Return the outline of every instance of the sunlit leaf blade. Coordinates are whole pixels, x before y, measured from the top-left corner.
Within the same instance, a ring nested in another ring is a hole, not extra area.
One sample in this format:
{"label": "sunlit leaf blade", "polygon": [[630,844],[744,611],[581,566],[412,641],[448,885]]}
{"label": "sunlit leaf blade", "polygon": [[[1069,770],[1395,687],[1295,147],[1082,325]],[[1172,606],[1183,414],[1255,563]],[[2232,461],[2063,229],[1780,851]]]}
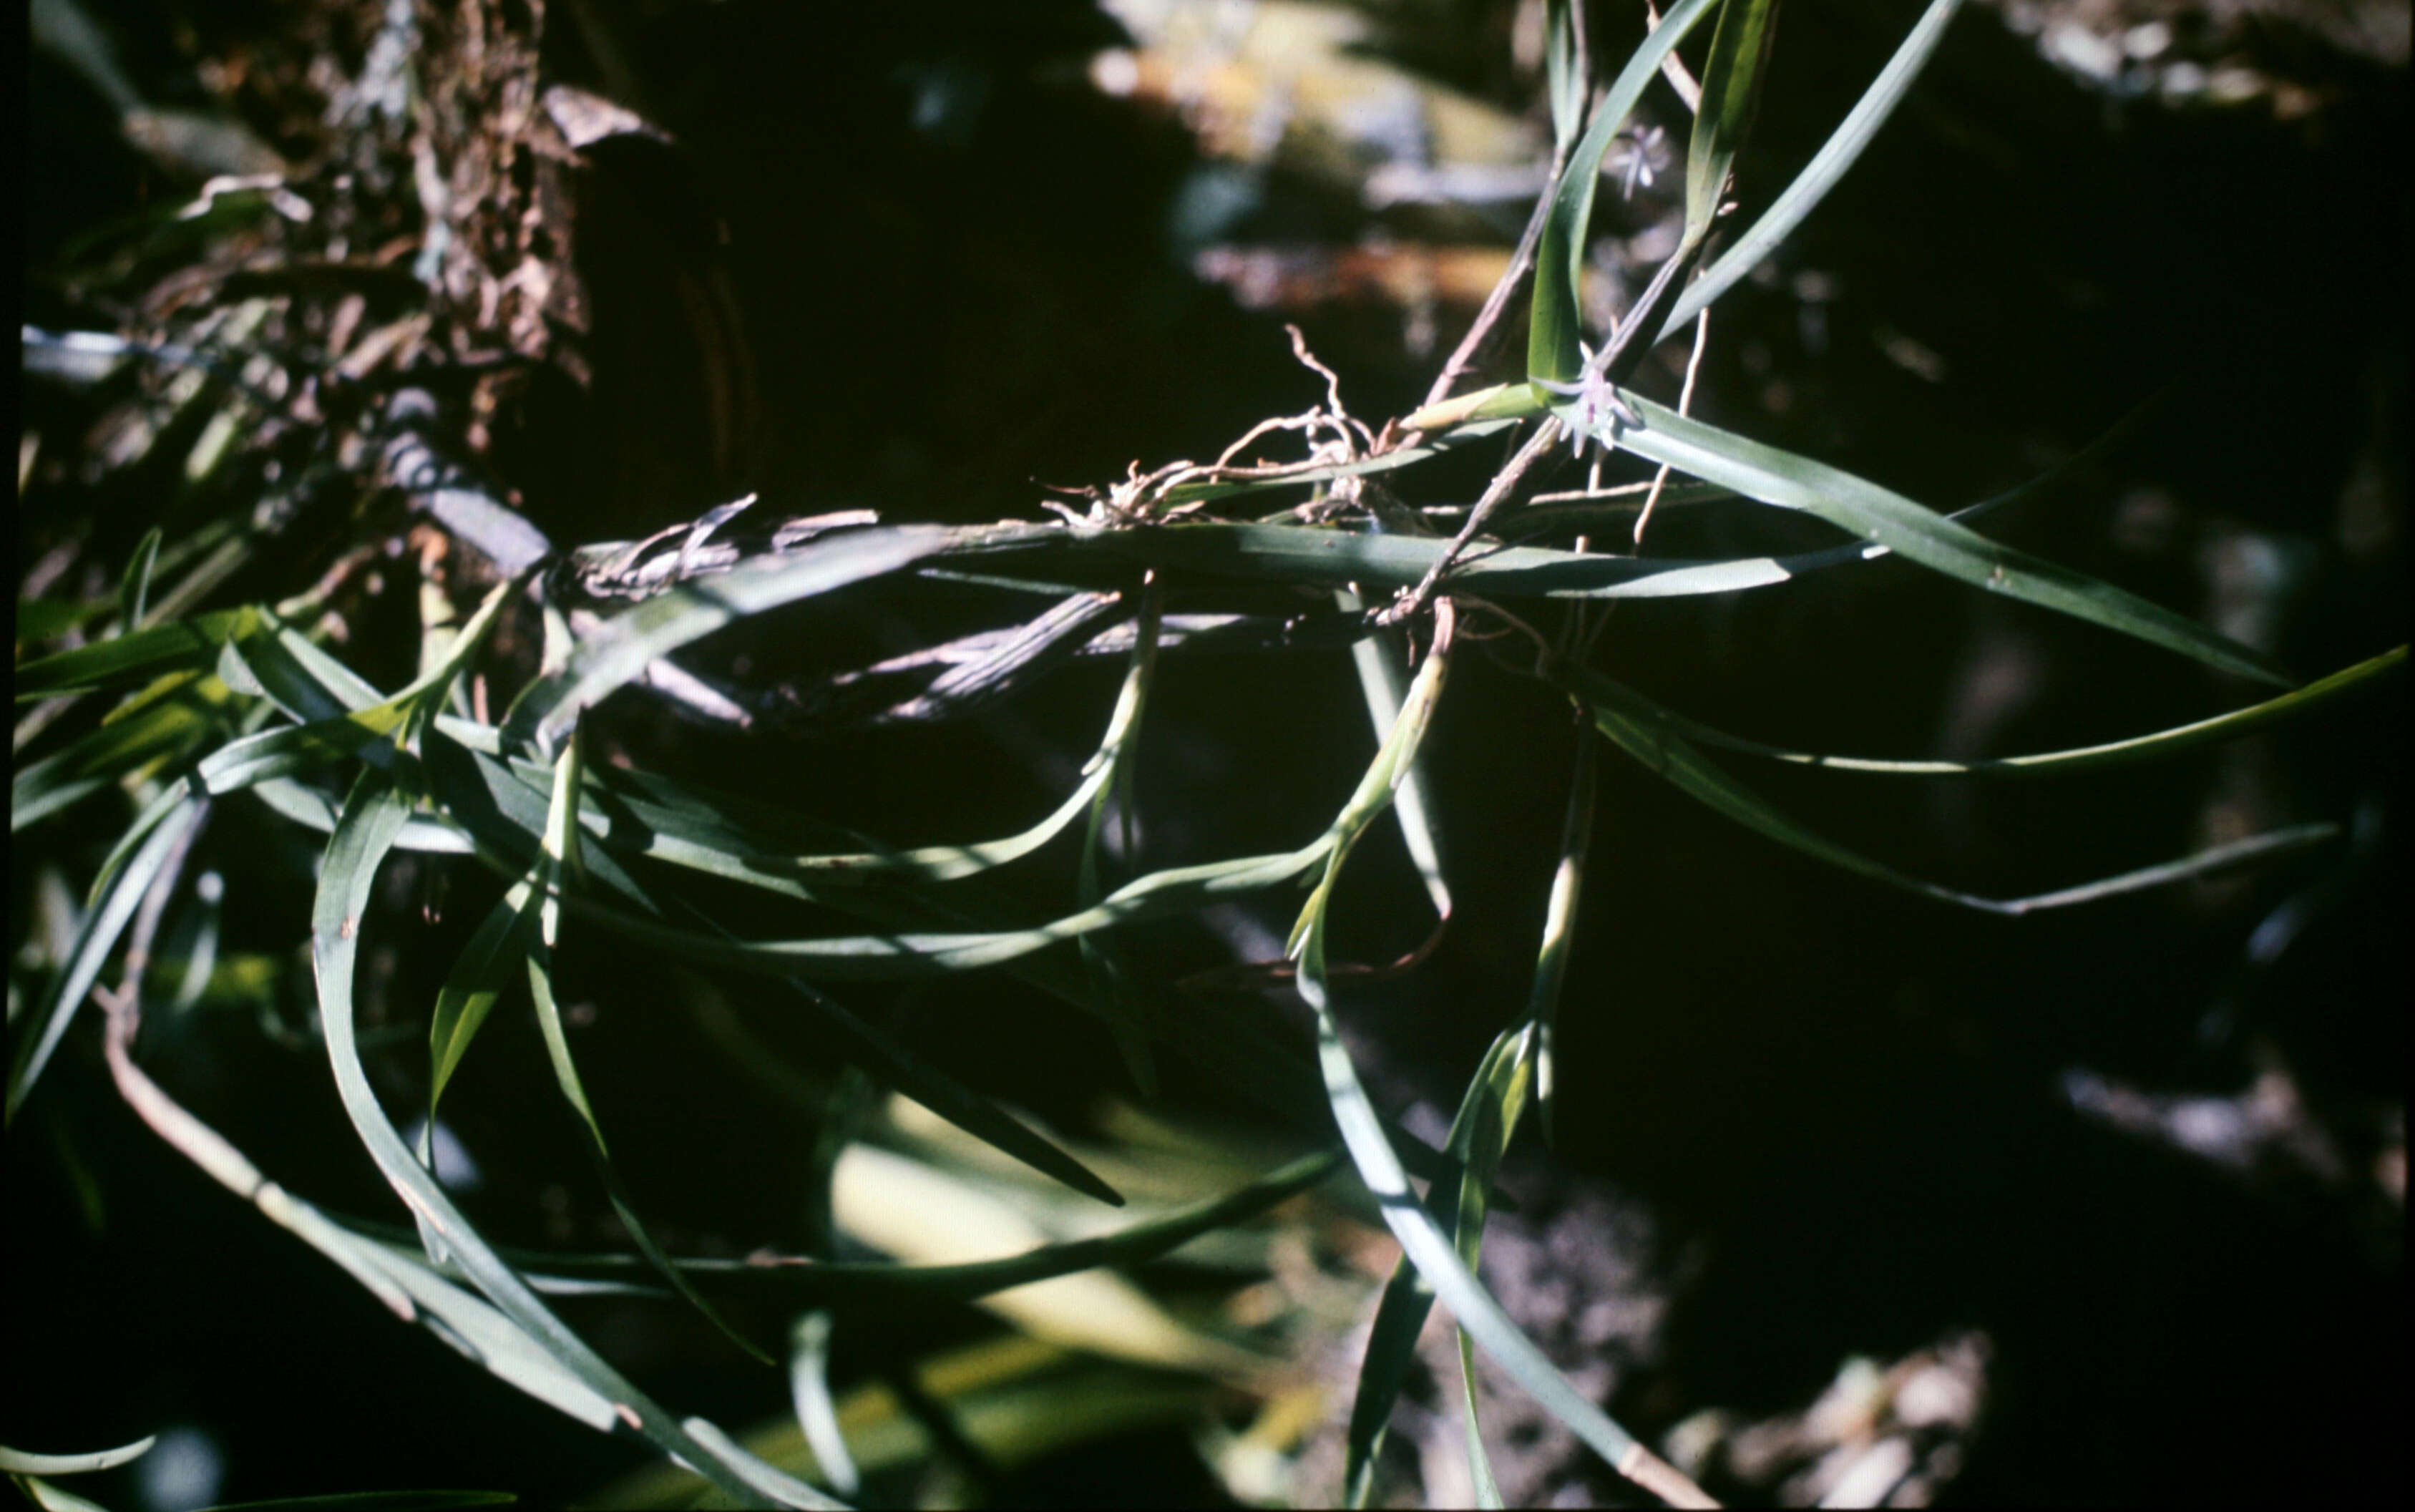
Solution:
{"label": "sunlit leaf blade", "polygon": [[700,1418],[690,1417],[682,1424],[685,1430],[717,1456],[757,1496],[768,1499],[772,1505],[815,1509],[844,1509],[846,1505],[788,1475],[745,1449],[717,1426]]}
{"label": "sunlit leaf blade", "polygon": [[1757,110],[1775,33],[1778,0],[1724,0],[1702,81],[1702,95],[1688,160],[1685,241],[1697,242],[1707,233],[1729,187],[1735,158],[1747,140]]}
{"label": "sunlit leaf blade", "polygon": [[1674,334],[1762,262],[1797,226],[1848,172],[1908,91],[1942,38],[1962,0],[1934,0],[1838,129],[1762,216],[1682,293],[1658,336],[1663,339]]}
{"label": "sunlit leaf blade", "polygon": [[2408,649],[2403,645],[2281,696],[2251,707],[2141,736],[2085,747],[1972,760],[1893,760],[1800,752],[1729,734],[1671,711],[1629,687],[1596,673],[1580,673],[1576,681],[1590,700],[1615,705],[1638,723],[1658,724],[1693,741],[1788,763],[1837,771],[1896,775],[2057,775],[2160,758],[2234,739],[2299,717],[2405,666]]}
{"label": "sunlit leaf blade", "polygon": [[1322,981],[1322,927],[1312,931],[1302,957],[1301,988],[1318,1012],[1320,1046],[1335,1116],[1363,1180],[1374,1195],[1387,1222],[1445,1306],[1519,1385],[1620,1473],[1680,1505],[1710,1505],[1708,1498],[1680,1500],[1691,1488],[1580,1393],[1514,1325],[1459,1260],[1448,1236],[1419,1205],[1337,1035]]}
{"label": "sunlit leaf blade", "polygon": [[1546,0],[1545,82],[1553,130],[1554,152],[1567,152],[1580,129],[1590,83],[1580,68],[1573,0]]}
{"label": "sunlit leaf blade", "polygon": [[[1669,783],[1734,821],[1831,865],[1941,901],[2007,917],[2097,900],[2202,875],[2248,861],[2328,841],[2338,833],[2338,826],[2321,822],[2293,826],[2209,849],[2190,857],[2047,893],[2015,899],[1994,899],[1966,893],[1914,877],[1824,838],[1791,818],[1705,758],[1680,733],[1636,711],[1631,705],[1606,696],[1592,706],[1596,728]],[[1590,697],[1599,685],[1598,681],[1581,680],[1579,685]]]}
{"label": "sunlit leaf blade", "polygon": [[1935,571],[2000,593],[2096,623],[2247,678],[2288,687],[2291,681],[2259,654],[2186,618],[2092,577],[1996,543],[1888,489],[1832,467],[1701,423],[1628,394],[1642,426],[1604,426],[1598,434],[1608,442],[1772,505],[1807,512]]}
{"label": "sunlit leaf blade", "polygon": [[418,1218],[438,1232],[463,1270],[508,1318],[580,1380],[612,1404],[617,1415],[662,1449],[692,1464],[728,1493],[745,1499],[757,1493],[749,1479],[738,1475],[727,1448],[708,1447],[622,1376],[555,1317],[520,1276],[499,1258],[417,1161],[376,1100],[360,1059],[351,999],[360,929],[378,869],[408,816],[408,800],[371,769],[357,781],[329,842],[313,910],[312,954],[319,985],[322,1023],[340,1099],[365,1146],[386,1179]]}
{"label": "sunlit leaf blade", "polygon": [[260,626],[263,612],[256,606],[244,606],[150,627],[30,663],[15,668],[16,697],[19,703],[72,693],[137,686],[172,671],[209,668],[227,641]]}
{"label": "sunlit leaf blade", "polygon": [[16,832],[90,794],[110,787],[120,778],[151,763],[177,759],[220,725],[220,718],[204,699],[181,690],[126,717],[111,720],[50,755],[18,767],[12,778],[10,831]]}
{"label": "sunlit leaf blade", "polygon": [[10,1122],[48,1063],[145,895],[202,814],[202,804],[172,790],[136,827],[149,826],[146,835],[113,870],[105,869],[106,886],[87,906],[69,951],[45,993],[17,1025],[7,1087],[6,1116]]}
{"label": "sunlit leaf blade", "polygon": [[[1414,763],[1394,795],[1394,809],[1410,859],[1424,884],[1439,924],[1450,919],[1453,902],[1441,863],[1439,839],[1432,822],[1432,811],[1422,767]],[[1379,741],[1396,722],[1406,696],[1408,676],[1398,649],[1388,636],[1375,636],[1355,642],[1351,651],[1371,721]],[[1336,598],[1346,610],[1364,608],[1357,594],[1343,591]]]}
{"label": "sunlit leaf blade", "polygon": [[818,1310],[801,1314],[791,1328],[788,1370],[792,1404],[800,1429],[825,1479],[841,1497],[857,1494],[861,1481],[838,1417],[828,1377],[830,1340],[834,1320],[829,1311]]}
{"label": "sunlit leaf blade", "polygon": [[1537,248],[1527,363],[1529,378],[1563,381],[1574,378],[1582,366],[1582,307],[1580,286],[1594,200],[1605,155],[1666,56],[1707,13],[1714,0],[1679,0],[1628,60],[1606,92],[1553,187],[1552,206]]}
{"label": "sunlit leaf blade", "polygon": [[0,1445],[0,1473],[18,1475],[57,1475],[95,1473],[109,1470],[139,1459],[158,1442],[156,1434],[126,1445],[101,1450],[64,1455],[38,1453]]}

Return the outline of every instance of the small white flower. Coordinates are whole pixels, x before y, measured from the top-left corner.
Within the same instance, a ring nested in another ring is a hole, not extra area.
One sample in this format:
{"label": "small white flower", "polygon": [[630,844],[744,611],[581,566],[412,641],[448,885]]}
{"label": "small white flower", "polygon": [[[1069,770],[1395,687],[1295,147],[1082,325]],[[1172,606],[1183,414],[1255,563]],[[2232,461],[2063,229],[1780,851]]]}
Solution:
{"label": "small white flower", "polygon": [[1623,198],[1631,201],[1638,187],[1648,188],[1655,183],[1658,172],[1666,163],[1663,128],[1656,125],[1644,127],[1619,137],[1617,161]]}
{"label": "small white flower", "polygon": [[1587,437],[1617,422],[1630,428],[1640,428],[1641,420],[1595,365],[1596,352],[1589,346],[1580,342],[1584,366],[1578,380],[1568,382],[1535,379],[1536,385],[1549,392],[1574,399],[1573,414],[1568,417],[1572,429],[1571,444],[1575,456],[1582,457]]}

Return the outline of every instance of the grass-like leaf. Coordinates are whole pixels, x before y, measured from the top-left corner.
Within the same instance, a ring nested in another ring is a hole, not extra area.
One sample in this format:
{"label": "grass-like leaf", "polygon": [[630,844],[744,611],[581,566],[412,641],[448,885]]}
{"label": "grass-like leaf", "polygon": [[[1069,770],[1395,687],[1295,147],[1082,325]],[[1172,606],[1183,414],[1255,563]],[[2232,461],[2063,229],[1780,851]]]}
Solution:
{"label": "grass-like leaf", "polygon": [[[1581,282],[1593,204],[1604,157],[1664,59],[1708,12],[1713,0],[1678,0],[1628,60],[1605,94],[1553,186],[1552,205],[1538,247],[1530,320],[1527,365],[1529,378],[1562,381],[1574,378],[1582,367],[1582,325]],[[1412,416],[1410,427],[1440,429],[1440,424],[1420,427]]]}
{"label": "grass-like leaf", "polygon": [[2099,624],[2249,679],[2288,686],[2291,681],[2262,656],[2177,613],[2092,577],[2001,545],[1891,490],[1825,464],[1714,427],[1629,395],[1642,426],[1604,425],[1598,433],[1605,442],[1770,504],[1811,514],[1924,566],[1979,587]]}
{"label": "grass-like leaf", "polygon": [[862,1481],[848,1448],[829,1383],[830,1341],[835,1320],[826,1309],[802,1313],[791,1327],[788,1370],[792,1405],[801,1430],[827,1483],[841,1496],[855,1496]]}
{"label": "grass-like leaf", "polygon": [[[1440,843],[1422,766],[1413,761],[1407,774],[1394,793],[1394,811],[1407,852],[1425,887],[1440,925],[1452,916],[1452,898],[1441,862]],[[1396,722],[1406,696],[1409,679],[1400,650],[1388,635],[1377,635],[1354,643],[1351,652],[1370,717],[1379,741]],[[1356,592],[1337,592],[1337,600],[1345,610],[1360,611],[1364,606]]]}
{"label": "grass-like leaf", "polygon": [[141,627],[147,613],[152,575],[163,536],[160,529],[155,525],[139,542],[120,583],[118,636],[133,632]]}
{"label": "grass-like leaf", "polygon": [[[908,1295],[971,1301],[1006,1290],[1096,1268],[1129,1268],[1162,1257],[1207,1233],[1244,1222],[1332,1176],[1344,1159],[1339,1150],[1326,1150],[1300,1157],[1233,1190],[1097,1236],[1049,1244],[1005,1259],[945,1265],[834,1262],[798,1257],[773,1261],[677,1258],[672,1262],[696,1284],[719,1295],[740,1296],[795,1308],[843,1307],[868,1302],[889,1304]],[[501,1247],[497,1250],[539,1289],[570,1295],[665,1293],[650,1283],[651,1266],[640,1259],[620,1254],[579,1255]],[[359,1231],[384,1239],[388,1231],[364,1222]]]}
{"label": "grass-like leaf", "polygon": [[1668,709],[1629,687],[1595,672],[1579,673],[1573,680],[1589,700],[1614,705],[1637,722],[1656,724],[1694,741],[1792,764],[1838,771],[1894,775],[2057,775],[2160,758],[2234,739],[2304,715],[2407,665],[2408,648],[2402,645],[2290,692],[2247,708],[2145,735],[2085,747],[1972,760],[1897,760],[1806,753],[1721,732]]}
{"label": "grass-like leaf", "polygon": [[1903,97],[1935,49],[1962,0],[1933,0],[1901,45],[1835,133],[1754,223],[1682,292],[1659,332],[1658,340],[1672,337],[1762,261],[1805,218],[1852,166]]}
{"label": "grass-like leaf", "polygon": [[265,623],[264,612],[257,606],[248,606],[154,626],[29,663],[15,669],[16,701],[26,702],[77,693],[139,686],[169,672],[212,666],[223,644]]}
{"label": "grass-like leaf", "polygon": [[[1602,734],[1675,786],[1730,818],[1770,838],[1837,867],[1941,901],[1989,913],[2011,916],[2098,900],[2207,874],[2252,860],[2328,841],[2338,834],[2338,826],[2325,822],[2292,826],[2212,848],[2185,858],[2047,893],[2014,899],[1994,899],[1958,891],[1911,876],[1821,836],[1781,812],[1706,758],[1681,734],[1623,699],[1605,697],[1591,706],[1595,726]],[[1578,683],[1586,695],[1612,691],[1582,678]]]}
{"label": "grass-like leaf", "polygon": [[0,1445],[0,1473],[18,1475],[58,1475],[96,1473],[112,1469],[139,1459],[157,1444],[157,1435],[151,1435],[131,1443],[102,1450],[63,1455],[37,1453]]}
{"label": "grass-like leaf", "polygon": [[[1453,1238],[1458,1256],[1472,1275],[1478,1267],[1492,1184],[1514,1133],[1535,1079],[1540,1025],[1530,1015],[1499,1035],[1479,1065],[1453,1126],[1450,1149],[1464,1162],[1453,1215]],[[1482,1439],[1478,1382],[1470,1336],[1463,1327],[1456,1330],[1462,1374],[1463,1418],[1472,1477],[1479,1506],[1497,1508],[1504,1505]]]}
{"label": "grass-like leaf", "polygon": [[6,1118],[10,1122],[45,1068],[144,897],[203,810],[199,802],[172,790],[141,818],[128,838],[142,833],[139,843],[120,847],[126,858],[123,863],[104,868],[105,886],[83,911],[72,945],[45,993],[25,1014],[16,1032],[7,1087]]}
{"label": "grass-like leaf", "polygon": [[462,951],[439,993],[430,1021],[430,1070],[428,1125],[432,1130],[442,1096],[505,986],[512,967],[521,962],[526,952],[525,935],[533,928],[534,884],[525,877],[490,909]]}
{"label": "grass-like leaf", "polygon": [[120,778],[147,765],[176,761],[223,725],[223,714],[204,693],[187,682],[171,695],[109,721],[48,756],[18,767],[12,779],[10,827],[12,834],[95,792],[112,786]]}
{"label": "grass-like leaf", "polygon": [[[381,1172],[416,1216],[437,1231],[462,1269],[507,1317],[587,1386],[611,1404],[614,1415],[662,1449],[685,1460],[729,1494],[750,1501],[760,1494],[752,1478],[739,1474],[728,1445],[706,1445],[608,1363],[552,1313],[521,1277],[498,1256],[419,1164],[374,1097],[360,1059],[351,996],[359,934],[377,871],[409,815],[409,801],[384,776],[370,769],[356,783],[328,845],[313,911],[312,954],[319,985],[321,1017],[339,1097],[357,1132]],[[792,1505],[830,1505],[819,1498]]]}
{"label": "grass-like leaf", "polygon": [[1570,148],[1582,124],[1591,83],[1579,65],[1582,52],[1577,33],[1578,16],[1572,0],[1547,0],[1545,25],[1546,29],[1545,69],[1546,93],[1552,124],[1555,153],[1564,153]]}
{"label": "grass-like leaf", "polygon": [[1778,0],[1724,0],[1702,77],[1701,99],[1688,158],[1685,244],[1698,243],[1708,232],[1730,188],[1735,158],[1748,136],[1757,110],[1775,33]]}

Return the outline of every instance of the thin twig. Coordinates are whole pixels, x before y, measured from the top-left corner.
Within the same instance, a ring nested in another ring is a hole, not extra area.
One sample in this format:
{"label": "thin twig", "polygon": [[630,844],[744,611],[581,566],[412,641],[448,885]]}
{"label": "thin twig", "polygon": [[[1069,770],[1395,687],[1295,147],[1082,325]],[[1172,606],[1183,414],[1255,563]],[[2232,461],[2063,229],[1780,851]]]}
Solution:
{"label": "thin twig", "polygon": [[[1701,86],[1693,78],[1676,51],[1672,49],[1665,56],[1660,67],[1661,72],[1690,113],[1700,113]],[[1661,21],[1660,13],[1650,0],[1645,0],[1647,33],[1658,29]]]}
{"label": "thin twig", "polygon": [[1448,550],[1436,561],[1414,590],[1377,615],[1379,623],[1396,624],[1420,611],[1439,582],[1534,463],[1556,445],[1562,428],[1556,416],[1547,417],[1532,437],[1495,475]]}
{"label": "thin twig", "polygon": [[1538,198],[1509,262],[1467,331],[1430,389],[1421,408],[1430,408],[1447,399],[1453,386],[1472,365],[1479,349],[1498,321],[1520,282],[1531,269],[1566,161],[1566,152],[1555,148],[1544,192]]}
{"label": "thin twig", "polygon": [[[1706,346],[1708,308],[1704,307],[1698,317],[1695,342],[1685,372],[1677,412],[1680,416],[1688,415],[1694,393],[1701,362]],[[1658,470],[1651,483],[1649,493],[1634,526],[1633,542],[1640,550],[1645,527],[1659,499],[1672,469],[1665,462]]]}

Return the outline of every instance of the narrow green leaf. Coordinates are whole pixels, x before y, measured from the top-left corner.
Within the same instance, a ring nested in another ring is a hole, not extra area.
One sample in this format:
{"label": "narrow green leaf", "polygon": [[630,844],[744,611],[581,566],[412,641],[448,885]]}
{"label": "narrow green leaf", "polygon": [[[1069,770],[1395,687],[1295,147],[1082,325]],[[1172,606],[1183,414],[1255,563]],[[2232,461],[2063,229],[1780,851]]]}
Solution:
{"label": "narrow green leaf", "polygon": [[524,878],[490,909],[462,951],[439,993],[430,1022],[431,1070],[428,1121],[432,1129],[442,1094],[506,984],[511,968],[520,963],[526,952],[525,936],[533,928],[532,884]]}
{"label": "narrow green leaf", "polygon": [[374,769],[363,771],[329,840],[313,912],[312,951],[319,986],[322,1022],[340,1100],[379,1170],[418,1217],[438,1232],[463,1270],[508,1318],[585,1385],[613,1405],[614,1414],[667,1453],[682,1458],[730,1495],[751,1501],[757,1493],[749,1478],[739,1475],[727,1446],[708,1446],[637,1388],[554,1316],[520,1276],[500,1259],[414,1159],[373,1095],[360,1059],[351,998],[359,935],[377,871],[408,817],[408,800]]}
{"label": "narrow green leaf", "polygon": [[[1702,756],[1680,733],[1630,711],[1633,707],[1606,699],[1592,706],[1597,729],[1678,788],[1738,823],[1831,865],[1941,901],[1990,913],[2012,916],[2109,897],[2201,875],[2258,858],[2328,841],[2338,833],[2337,825],[2320,823],[2293,826],[2210,849],[2188,858],[2043,894],[2010,900],[1986,898],[1955,891],[1910,876],[1820,836],[1781,813]],[[1581,683],[1591,694],[1595,683]]]}
{"label": "narrow green leaf", "polygon": [[229,742],[200,763],[193,780],[201,790],[221,795],[252,787],[263,782],[289,779],[325,765],[359,756],[369,743],[402,727],[403,710],[376,705],[369,710],[300,726],[284,726]]}
{"label": "narrow green leaf", "polygon": [[155,525],[139,542],[120,584],[118,639],[141,627],[146,615],[152,573],[158,558],[162,538],[162,531]]}
{"label": "narrow green leaf", "polygon": [[103,597],[81,600],[19,599],[15,609],[15,637],[21,649],[38,645],[81,627],[106,614],[117,605],[113,599]]}
{"label": "narrow green leaf", "polygon": [[961,933],[912,931],[839,936],[737,941],[640,919],[609,906],[573,898],[572,911],[602,921],[625,936],[699,963],[824,980],[892,980],[973,969],[1005,963],[1092,932],[1195,911],[1225,897],[1254,891],[1290,879],[1331,854],[1328,835],[1293,853],[1254,856],[1154,873],[1128,884],[1094,906],[1034,927]]}
{"label": "narrow green leaf", "polygon": [[1932,0],[1927,10],[1841,125],[1766,211],[1682,293],[1658,336],[1660,340],[1674,335],[1736,282],[1762,262],[1844,176],[1906,94],[1940,41],[1962,0]]}
{"label": "narrow green leaf", "polygon": [[1594,199],[1604,156],[1664,59],[1708,12],[1712,0],[1679,0],[1632,55],[1607,91],[1553,186],[1552,206],[1537,249],[1527,364],[1529,378],[1567,381],[1576,377],[1582,366],[1582,308],[1581,281]]}
{"label": "narrow green leaf", "polygon": [[19,703],[76,693],[138,686],[172,671],[209,668],[227,641],[258,627],[263,621],[260,607],[248,606],[137,630],[127,635],[50,656],[15,668],[16,696]]}
{"label": "narrow green leaf", "polygon": [[[1498,1036],[1474,1075],[1451,1127],[1448,1148],[1455,1168],[1448,1179],[1436,1179],[1423,1205],[1430,1219],[1451,1224],[1462,1260],[1473,1271],[1478,1257],[1469,1241],[1480,1234],[1488,1183],[1517,1116],[1511,1099],[1523,1105],[1523,1068],[1531,1066],[1532,1025],[1524,1021]],[[1405,1255],[1396,1265],[1379,1303],[1356,1391],[1345,1440],[1344,1500],[1350,1506],[1364,1506],[1372,1491],[1373,1465],[1384,1442],[1392,1410],[1434,1298],[1432,1288]],[[1480,1496],[1492,1476],[1478,1436],[1471,1435],[1471,1463]],[[1478,1176],[1470,1157],[1489,1148],[1494,1151]],[[1472,1368],[1463,1360],[1469,1382],[1468,1422],[1474,1423]]]}
{"label": "narrow green leaf", "polygon": [[1592,701],[1614,704],[1636,722],[1658,724],[1691,741],[1778,761],[1830,770],[1896,775],[2055,775],[2164,757],[2232,739],[2304,715],[2407,665],[2408,648],[2403,645],[2272,699],[2242,710],[2141,736],[2085,747],[1973,760],[1892,760],[1808,753],[1787,749],[1719,731],[1665,708],[1633,689],[1596,673],[1579,672],[1573,681]]}
{"label": "narrow green leaf", "polygon": [[[1454,1125],[1451,1147],[1465,1164],[1456,1193],[1453,1231],[1455,1250],[1471,1275],[1478,1272],[1492,1180],[1513,1136],[1534,1078],[1540,1026],[1531,1015],[1498,1036],[1477,1070]],[[1498,1507],[1504,1505],[1482,1441],[1478,1383],[1471,1339],[1464,1328],[1455,1329],[1462,1370],[1463,1418],[1471,1473],[1479,1506]]]}
{"label": "narrow green leaf", "polygon": [[[1426,889],[1439,925],[1452,917],[1452,897],[1441,864],[1439,838],[1432,822],[1432,809],[1421,765],[1412,763],[1407,776],[1396,791],[1394,808],[1407,852]],[[1409,680],[1401,651],[1390,635],[1380,634],[1354,642],[1351,651],[1371,722],[1379,740],[1394,726],[1406,697]],[[1355,591],[1336,591],[1337,604],[1348,612],[1362,612],[1365,606]]]}
{"label": "narrow green leaf", "polygon": [[1572,0],[1549,0],[1546,8],[1545,87],[1552,121],[1555,154],[1568,151],[1583,123],[1583,113],[1591,83],[1580,68],[1576,17]]}
{"label": "narrow green leaf", "polygon": [[112,786],[123,777],[153,763],[176,761],[222,723],[207,700],[183,688],[175,696],[158,700],[127,717],[113,719],[46,756],[19,767],[12,779],[10,827],[12,834],[91,794]]}
{"label": "narrow green leaf", "polygon": [[1631,395],[1626,396],[1642,421],[1640,427],[1604,426],[1598,434],[1610,443],[1772,505],[1807,512],[1935,571],[2000,593],[2105,626],[2242,676],[2288,687],[2291,681],[2259,654],[2168,609],[2096,579],[1999,544],[1889,489],[1822,463],[1703,424]]}
{"label": "narrow green leaf", "polygon": [[[332,832],[337,817],[336,801],[291,780],[272,779],[254,784],[247,789],[278,815],[324,834]],[[466,855],[474,854],[476,846],[468,835],[442,816],[414,813],[397,840],[398,849],[423,853]]]}
{"label": "narrow green leaf", "polygon": [[1775,35],[1778,0],[1724,0],[1702,81],[1702,96],[1688,161],[1685,242],[1697,243],[1707,234],[1731,186],[1734,160],[1748,138],[1757,110]]}
{"label": "narrow green leaf", "polygon": [[[1017,1287],[1096,1268],[1129,1268],[1166,1255],[1204,1234],[1245,1222],[1333,1175],[1344,1159],[1339,1150],[1325,1150],[1299,1158],[1222,1196],[1185,1205],[1160,1217],[1088,1238],[1046,1245],[1009,1258],[963,1264],[914,1265],[887,1263],[832,1263],[798,1256],[774,1261],[678,1258],[673,1263],[693,1281],[720,1295],[749,1297],[768,1305],[812,1307],[894,1301],[908,1295],[970,1301]],[[646,1293],[652,1266],[642,1259],[620,1254],[579,1255],[498,1247],[498,1253],[522,1271],[537,1288],[575,1295]],[[360,1232],[383,1235],[384,1228],[357,1222]]]}
{"label": "narrow green leaf", "polygon": [[[1123,1205],[1123,1196],[1083,1163],[984,1097],[910,1053],[802,979],[789,975],[782,978],[839,1035],[849,1056],[880,1081],[908,1096],[942,1118],[1046,1175],[1110,1205]],[[1073,1000],[1088,1005],[1087,994],[1074,993]]]}
{"label": "narrow green leaf", "polygon": [[1368,1506],[1373,1487],[1373,1470],[1388,1430],[1390,1416],[1433,1300],[1433,1292],[1419,1271],[1403,1258],[1395,1266],[1379,1301],[1355,1389],[1351,1415],[1345,1433],[1343,1505],[1354,1509]]}
{"label": "narrow green leaf", "polygon": [[143,838],[129,849],[123,864],[105,869],[107,885],[85,909],[68,958],[59,966],[50,987],[17,1027],[7,1088],[6,1117],[10,1122],[51,1058],[142,902],[172,855],[202,816],[202,804],[172,790],[136,824]]}

